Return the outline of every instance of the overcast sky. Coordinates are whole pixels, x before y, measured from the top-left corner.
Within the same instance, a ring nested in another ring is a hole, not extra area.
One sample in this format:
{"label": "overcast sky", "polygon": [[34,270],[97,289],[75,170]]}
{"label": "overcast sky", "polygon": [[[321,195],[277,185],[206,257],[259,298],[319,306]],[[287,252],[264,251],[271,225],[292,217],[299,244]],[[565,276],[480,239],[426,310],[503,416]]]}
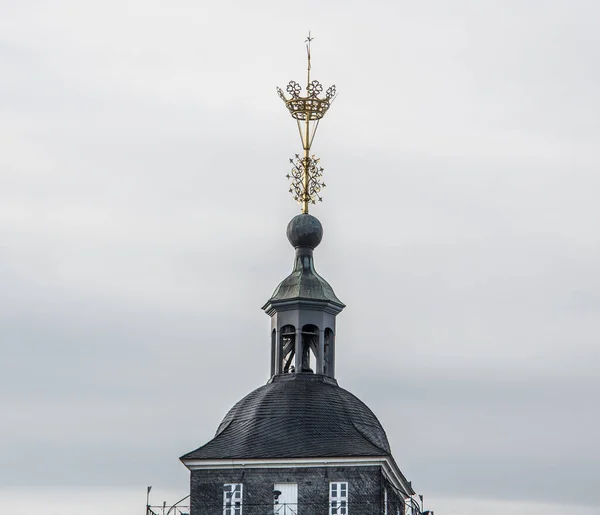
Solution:
{"label": "overcast sky", "polygon": [[187,494],[188,472],[177,458],[207,441],[233,403],[269,379],[269,319],[259,308],[291,269],[294,254],[285,237],[286,222],[300,210],[287,192],[288,159],[301,149],[297,131],[274,88],[305,77],[304,38],[309,28],[313,34],[313,77],[337,87],[340,95],[320,127],[313,147],[325,169],[325,200],[312,212],[322,220],[326,235],[315,255],[317,267],[348,307],[338,318],[337,375],[340,385],[364,400],[382,420],[400,468],[436,513],[546,515],[576,510],[585,515],[600,514],[599,376],[600,290],[599,258],[600,4],[592,0],[517,0],[271,2],[155,0],[0,0],[0,400],[0,496],[14,505],[11,513],[29,513],[38,504],[51,513],[130,513],[144,508],[146,484],[155,486],[157,504]]}

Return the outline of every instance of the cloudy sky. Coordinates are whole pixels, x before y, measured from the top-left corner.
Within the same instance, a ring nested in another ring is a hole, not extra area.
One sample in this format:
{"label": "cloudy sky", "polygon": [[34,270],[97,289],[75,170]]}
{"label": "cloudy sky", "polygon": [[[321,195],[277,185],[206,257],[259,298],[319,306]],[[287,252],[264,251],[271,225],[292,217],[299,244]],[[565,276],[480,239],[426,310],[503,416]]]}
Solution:
{"label": "cloudy sky", "polygon": [[544,515],[576,510],[585,515],[600,514],[600,378],[599,167],[600,107],[600,4],[593,0],[309,1],[300,3],[186,0],[0,0],[0,401],[0,496],[16,515],[43,507],[47,513],[132,513],[143,509],[146,485],[154,485],[156,504],[186,496],[188,473],[177,457],[207,442],[231,404],[269,379],[269,325],[260,307],[291,268],[293,253],[285,237],[286,222],[299,211],[287,192],[288,158],[301,149],[296,129],[274,89],[305,76],[304,36],[313,32],[313,75],[327,85],[335,83],[340,95],[319,130],[313,150],[321,157],[327,184],[323,203],[314,210],[326,229],[315,263],[348,307],[338,318],[338,381],[373,408],[386,428],[398,464],[435,513]]}

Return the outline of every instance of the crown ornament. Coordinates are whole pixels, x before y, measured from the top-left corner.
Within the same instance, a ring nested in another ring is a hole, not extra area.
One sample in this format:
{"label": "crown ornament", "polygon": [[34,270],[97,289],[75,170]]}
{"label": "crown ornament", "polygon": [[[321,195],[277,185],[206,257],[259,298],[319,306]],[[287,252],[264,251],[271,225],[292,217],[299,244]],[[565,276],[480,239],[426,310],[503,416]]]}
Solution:
{"label": "crown ornament", "polygon": [[285,91],[291,96],[288,99],[282,89],[278,87],[277,90],[279,97],[283,100],[291,115],[294,119],[302,121],[308,120],[313,121],[320,120],[328,110],[337,93],[335,85],[330,86],[326,91],[324,99],[319,97],[323,90],[322,84],[318,80],[313,80],[306,88],[306,96],[300,96],[302,89],[299,83],[292,80],[288,84]]}
{"label": "crown ornament", "polygon": [[293,170],[285,176],[291,181],[289,190],[295,201],[300,202],[302,213],[308,213],[308,206],[322,200],[321,192],[325,185],[322,180],[323,174],[323,169],[319,164],[319,159],[311,154],[311,147],[320,121],[326,114],[337,94],[335,85],[330,86],[323,95],[324,87],[318,80],[311,80],[311,55],[310,46],[313,39],[309,34],[305,42],[307,51],[307,78],[304,93],[301,85],[297,82],[292,80],[287,84],[285,92],[278,86],[277,93],[285,104],[291,116],[296,120],[304,152],[302,156],[298,153],[290,161]]}

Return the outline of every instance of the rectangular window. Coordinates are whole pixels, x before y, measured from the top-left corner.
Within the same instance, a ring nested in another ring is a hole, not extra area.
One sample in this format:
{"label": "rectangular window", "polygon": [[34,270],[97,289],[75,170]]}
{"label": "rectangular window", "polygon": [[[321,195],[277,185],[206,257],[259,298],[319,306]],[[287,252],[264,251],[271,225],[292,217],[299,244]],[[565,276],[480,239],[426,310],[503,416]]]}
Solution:
{"label": "rectangular window", "polygon": [[330,515],[348,515],[348,482],[330,482]]}
{"label": "rectangular window", "polygon": [[387,488],[384,488],[384,515],[388,515],[388,493]]}
{"label": "rectangular window", "polygon": [[223,515],[242,515],[243,484],[239,483],[235,484],[223,484]]}
{"label": "rectangular window", "polygon": [[274,483],[274,515],[296,515],[298,512],[298,488],[296,483]]}

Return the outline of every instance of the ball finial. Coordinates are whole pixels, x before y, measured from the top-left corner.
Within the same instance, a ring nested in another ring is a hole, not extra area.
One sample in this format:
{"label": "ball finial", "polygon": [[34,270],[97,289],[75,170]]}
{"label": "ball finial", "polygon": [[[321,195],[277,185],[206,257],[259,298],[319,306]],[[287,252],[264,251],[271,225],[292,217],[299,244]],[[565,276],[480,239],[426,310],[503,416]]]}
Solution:
{"label": "ball finial", "polygon": [[317,218],[307,213],[296,215],[289,223],[287,229],[287,237],[291,244],[294,248],[303,247],[308,247],[312,249],[316,248],[322,240],[323,230],[321,223]]}

